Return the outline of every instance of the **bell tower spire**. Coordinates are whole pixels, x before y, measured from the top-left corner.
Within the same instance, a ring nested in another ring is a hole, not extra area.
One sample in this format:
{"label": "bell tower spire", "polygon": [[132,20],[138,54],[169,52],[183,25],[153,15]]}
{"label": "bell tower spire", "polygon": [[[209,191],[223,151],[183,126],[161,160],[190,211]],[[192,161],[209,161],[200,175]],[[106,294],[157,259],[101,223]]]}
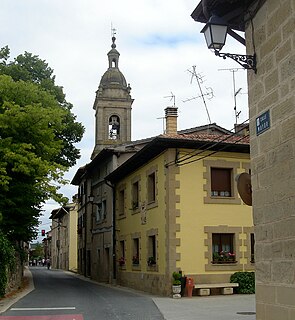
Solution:
{"label": "bell tower spire", "polygon": [[95,111],[95,146],[91,158],[92,159],[104,148],[115,146],[126,142],[131,141],[131,107],[134,100],[131,97],[130,93],[131,89],[123,74],[119,69],[119,58],[120,54],[116,48],[116,36],[115,38],[116,30],[112,27],[112,41],[111,50],[107,53],[109,65],[107,70],[102,77],[100,83],[96,92],[96,96],[93,108]]}

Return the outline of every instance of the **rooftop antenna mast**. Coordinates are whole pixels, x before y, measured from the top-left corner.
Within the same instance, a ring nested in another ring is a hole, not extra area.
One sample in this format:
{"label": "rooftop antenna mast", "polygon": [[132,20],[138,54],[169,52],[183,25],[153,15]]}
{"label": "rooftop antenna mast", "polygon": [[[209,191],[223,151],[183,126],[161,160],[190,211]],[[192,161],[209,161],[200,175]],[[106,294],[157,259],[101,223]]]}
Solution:
{"label": "rooftop antenna mast", "polygon": [[166,96],[163,98],[170,98],[170,102],[171,101],[173,100],[173,107],[175,108],[176,107],[175,102],[175,96],[171,91],[171,95],[170,96]]}
{"label": "rooftop antenna mast", "polygon": [[[171,95],[170,96],[166,96],[163,98],[170,98],[170,101],[174,100],[173,101],[173,105],[172,107],[176,108],[175,101],[175,96],[171,91]],[[165,133],[165,117],[159,117],[155,119],[162,119],[163,131],[164,135]]]}
{"label": "rooftop antenna mast", "polygon": [[242,68],[232,68],[228,69],[217,69],[220,71],[226,70],[232,72],[233,87],[234,103],[235,121],[236,126],[238,123],[238,119],[241,113],[241,111],[237,111],[237,105],[236,98],[239,93],[241,93],[242,88],[239,88],[237,91],[236,88],[235,73],[239,71],[240,70],[245,70]]}
{"label": "rooftop antenna mast", "polygon": [[207,106],[205,98],[206,96],[208,99],[212,99],[214,97],[213,90],[211,87],[206,87],[207,92],[205,93],[204,94],[201,85],[203,82],[203,77],[201,77],[201,75],[196,73],[196,66],[192,66],[192,72],[191,70],[187,70],[190,74],[191,72],[191,84],[194,77],[195,77],[197,81],[200,93],[200,95],[195,97],[190,98],[183,101],[183,102],[187,102],[198,98],[202,98],[208,118],[209,124],[211,124],[211,120]]}
{"label": "rooftop antenna mast", "polygon": [[159,117],[155,119],[162,119],[163,133],[164,135],[165,133],[165,117]]}

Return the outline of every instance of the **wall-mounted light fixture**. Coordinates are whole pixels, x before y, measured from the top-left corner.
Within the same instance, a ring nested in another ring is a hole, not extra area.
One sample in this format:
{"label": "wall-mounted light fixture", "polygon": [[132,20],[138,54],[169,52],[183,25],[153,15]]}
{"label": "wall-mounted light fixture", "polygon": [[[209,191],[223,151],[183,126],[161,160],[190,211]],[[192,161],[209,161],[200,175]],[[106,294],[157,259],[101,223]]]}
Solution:
{"label": "wall-mounted light fixture", "polygon": [[220,51],[225,44],[227,33],[233,37],[238,41],[244,45],[245,45],[245,39],[243,38],[228,27],[227,23],[221,18],[213,14],[207,23],[201,31],[201,33],[204,33],[205,38],[207,45],[208,49],[213,49],[215,54],[216,55],[223,58],[223,59],[230,58],[234,60],[241,65],[244,69],[252,69],[256,72],[256,55],[246,55],[226,53],[221,53]]}

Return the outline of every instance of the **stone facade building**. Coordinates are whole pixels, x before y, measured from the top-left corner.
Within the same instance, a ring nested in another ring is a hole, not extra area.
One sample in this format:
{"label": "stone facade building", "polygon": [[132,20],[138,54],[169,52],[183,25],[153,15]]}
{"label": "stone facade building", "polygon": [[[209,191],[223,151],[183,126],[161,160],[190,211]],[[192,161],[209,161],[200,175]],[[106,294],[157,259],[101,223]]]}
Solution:
{"label": "stone facade building", "polygon": [[256,242],[256,302],[257,320],[295,319],[295,170],[295,4],[294,0],[272,0],[224,1],[202,0],[191,16],[197,21],[206,23],[213,12],[218,15],[225,18],[231,28],[236,30],[245,31],[247,52],[251,54],[255,53],[257,61],[257,73],[252,70],[248,71],[250,126],[251,165],[253,200],[253,212]]}
{"label": "stone facade building", "polygon": [[95,101],[93,107],[95,111],[95,147],[91,159],[92,159],[104,148],[114,146],[131,141],[131,108],[133,101],[130,94],[131,89],[119,67],[119,52],[117,51],[115,42],[116,38],[112,36],[112,48],[108,53],[108,57],[109,67],[102,77],[97,91]]}
{"label": "stone facade building", "polygon": [[113,211],[113,187],[104,180],[105,176],[118,167],[145,144],[145,140],[135,142],[131,142],[131,115],[133,99],[130,94],[131,89],[119,67],[119,53],[116,48],[115,37],[112,37],[112,47],[108,54],[108,68],[100,80],[93,108],[95,112],[95,146],[89,163],[78,169],[71,183],[78,186],[78,272],[97,281],[113,283],[116,278],[115,243],[113,238],[115,226],[115,221]]}

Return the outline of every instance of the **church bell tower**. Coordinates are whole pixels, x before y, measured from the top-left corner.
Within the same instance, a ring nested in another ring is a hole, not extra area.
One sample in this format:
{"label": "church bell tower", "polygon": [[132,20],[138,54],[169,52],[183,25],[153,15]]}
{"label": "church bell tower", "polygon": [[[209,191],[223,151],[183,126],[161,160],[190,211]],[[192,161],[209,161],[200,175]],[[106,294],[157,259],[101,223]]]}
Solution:
{"label": "church bell tower", "polygon": [[91,158],[92,159],[104,148],[115,146],[127,142],[131,141],[131,108],[133,101],[130,94],[131,89],[124,76],[119,69],[119,52],[116,50],[115,37],[113,33],[111,49],[108,53],[108,59],[109,67],[102,77],[97,91],[95,101],[93,107],[95,111],[95,146]]}

